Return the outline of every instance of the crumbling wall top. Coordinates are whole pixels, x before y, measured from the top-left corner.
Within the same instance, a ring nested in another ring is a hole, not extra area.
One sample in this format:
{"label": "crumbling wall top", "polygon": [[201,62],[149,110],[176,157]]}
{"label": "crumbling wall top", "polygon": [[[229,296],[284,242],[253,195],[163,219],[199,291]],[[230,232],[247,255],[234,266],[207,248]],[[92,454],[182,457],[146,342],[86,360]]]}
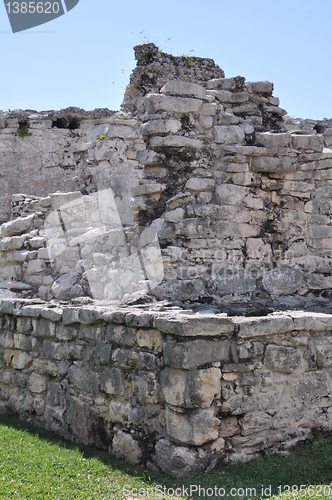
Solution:
{"label": "crumbling wall top", "polygon": [[211,79],[226,77],[224,71],[209,58],[202,58],[189,55],[176,56],[162,52],[154,43],[139,45],[134,47],[135,57],[137,61],[137,65],[130,77],[130,83],[126,90],[122,107],[129,111],[141,111],[141,100],[147,93],[158,93],[163,86],[170,80],[178,79],[182,81],[203,84]]}

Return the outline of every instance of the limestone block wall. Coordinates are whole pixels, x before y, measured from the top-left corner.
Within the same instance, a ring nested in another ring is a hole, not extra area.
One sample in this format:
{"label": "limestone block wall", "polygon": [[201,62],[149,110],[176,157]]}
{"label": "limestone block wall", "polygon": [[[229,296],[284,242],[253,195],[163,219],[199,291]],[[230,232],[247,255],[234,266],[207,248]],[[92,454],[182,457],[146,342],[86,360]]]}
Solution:
{"label": "limestone block wall", "polygon": [[[57,265],[55,274],[51,256],[45,250],[47,243],[43,225],[52,207],[47,196],[58,189],[65,193],[77,191],[86,197],[110,188],[124,234],[129,235],[129,253],[133,241],[149,228],[156,232],[161,252],[163,275],[148,291],[158,299],[183,302],[189,308],[205,303],[213,310],[247,313],[292,308],[329,311],[332,284],[331,243],[332,122],[326,119],[322,121],[291,119],[281,107],[270,82],[246,82],[244,77],[225,78],[224,72],[211,59],[176,57],[162,53],[152,44],[135,47],[137,63],[126,91],[122,111],[97,110],[89,112],[72,108],[58,112],[33,113],[19,111],[0,115],[0,136],[3,188],[3,211],[0,220],[9,220],[10,194],[15,193],[12,207],[12,218],[34,215],[33,223],[24,239],[24,230],[9,235],[7,225],[2,236],[15,239],[0,241],[3,268],[0,272],[0,281],[13,281],[32,286],[29,290],[16,286],[11,291],[52,299],[50,275],[54,282],[62,277],[77,288],[66,297],[89,294],[87,272],[99,283],[101,256],[82,267],[77,257],[75,266]],[[121,282],[137,288],[137,279],[127,274]],[[34,246],[40,244],[42,257],[26,242],[32,238],[45,238],[33,241]],[[115,290],[105,294],[105,299],[115,299],[125,294]],[[34,284],[25,278],[27,266],[36,276]],[[102,243],[96,239],[92,254],[101,253]],[[68,253],[65,249],[56,258],[65,261]],[[20,136],[19,132],[25,129],[32,135]],[[29,263],[44,258],[49,262]],[[101,275],[108,272],[106,261]],[[101,298],[105,290],[99,290],[97,297]]]}
{"label": "limestone block wall", "polygon": [[[17,213],[11,213],[12,194],[25,193],[30,197],[45,197],[57,191],[68,192],[78,189],[87,194],[97,189],[112,188],[125,222],[131,221],[132,215],[128,206],[128,201],[131,195],[130,190],[137,182],[137,174],[133,171],[136,164],[136,151],[141,141],[138,135],[139,124],[132,120],[125,120],[126,115],[120,112],[116,113],[106,109],[88,112],[75,108],[70,108],[57,112],[51,111],[47,112],[17,111],[0,113],[0,157],[1,179],[0,210],[0,223],[7,221]],[[90,152],[83,163],[82,158],[89,148]]]}
{"label": "limestone block wall", "polygon": [[329,298],[331,282],[331,210],[329,202],[332,165],[332,151],[329,147],[329,123],[317,124],[292,120],[283,120],[284,110],[279,107],[279,100],[272,96],[273,84],[266,82],[246,83],[243,77],[208,80],[204,85],[174,80],[169,81],[159,92],[146,95],[141,101],[146,113],[142,117],[141,133],[147,149],[138,153],[136,158],[145,167],[140,186],[132,192],[135,196],[133,205],[139,212],[137,219],[142,225],[158,221],[160,229],[158,235],[163,250],[165,269],[165,281],[155,292],[158,298],[180,297],[184,300],[200,302],[203,298],[228,310],[237,299],[249,307],[256,302],[258,308],[264,306],[280,307],[291,303],[279,298],[296,294],[299,299]]}
{"label": "limestone block wall", "polygon": [[0,307],[0,406],[2,411],[17,413],[23,418],[72,440],[96,445],[135,464],[141,463],[179,477],[200,473],[233,460],[246,460],[258,454],[278,452],[311,436],[313,431],[332,430],[331,368],[332,364],[332,315],[297,312],[276,313],[263,318],[228,317],[224,315],[191,314],[161,305],[150,311],[145,307],[111,309],[104,306],[49,305],[38,301],[2,300]]}
{"label": "limestone block wall", "polygon": [[45,198],[27,196],[22,194],[13,196],[13,212],[20,216],[0,226],[0,297],[37,297],[47,300],[67,300],[87,296],[110,303],[136,300],[145,296],[152,287],[163,280],[164,272],[161,252],[156,229],[146,228],[140,232],[135,224],[123,226],[113,191],[109,188],[95,191],[89,195],[84,196],[78,191],[67,193],[54,193]]}

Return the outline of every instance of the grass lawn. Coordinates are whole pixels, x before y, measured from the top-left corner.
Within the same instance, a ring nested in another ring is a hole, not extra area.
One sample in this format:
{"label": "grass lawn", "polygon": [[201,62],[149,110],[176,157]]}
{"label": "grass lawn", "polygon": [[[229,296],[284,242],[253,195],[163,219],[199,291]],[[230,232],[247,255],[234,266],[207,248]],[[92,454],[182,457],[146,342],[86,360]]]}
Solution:
{"label": "grass lawn", "polygon": [[[332,438],[319,438],[310,444],[296,448],[286,457],[269,457],[244,464],[238,463],[194,479],[175,480],[142,468],[130,466],[112,458],[107,454],[94,449],[70,443],[42,430],[34,428],[12,417],[0,415],[0,499],[16,499],[51,500],[56,499],[101,500],[143,498],[161,499],[242,498],[255,498],[276,496],[281,490],[283,499],[292,498],[332,498]],[[302,492],[287,494],[287,485],[298,487],[303,484]],[[180,488],[176,494],[172,494],[172,489]],[[164,487],[169,495],[161,494]],[[305,490],[310,484],[317,487]],[[262,496],[262,487],[266,494]]]}

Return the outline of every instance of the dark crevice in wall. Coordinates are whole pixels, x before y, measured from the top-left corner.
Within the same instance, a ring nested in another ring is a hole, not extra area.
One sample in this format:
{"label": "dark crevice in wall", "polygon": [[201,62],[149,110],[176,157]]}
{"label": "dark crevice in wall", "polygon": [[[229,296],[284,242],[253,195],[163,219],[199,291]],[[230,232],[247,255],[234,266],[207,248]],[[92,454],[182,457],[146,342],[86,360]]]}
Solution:
{"label": "dark crevice in wall", "polygon": [[75,130],[80,128],[80,120],[76,117],[62,116],[64,117],[58,117],[56,120],[52,121],[52,127],[55,128],[64,129]]}

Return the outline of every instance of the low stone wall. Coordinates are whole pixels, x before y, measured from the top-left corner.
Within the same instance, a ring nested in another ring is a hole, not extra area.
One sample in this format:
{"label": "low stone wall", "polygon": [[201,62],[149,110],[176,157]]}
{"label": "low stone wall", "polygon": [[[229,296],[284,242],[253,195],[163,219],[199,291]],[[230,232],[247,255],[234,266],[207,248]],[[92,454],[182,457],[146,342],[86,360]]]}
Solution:
{"label": "low stone wall", "polygon": [[144,464],[179,477],[201,473],[233,460],[246,460],[258,454],[283,450],[311,436],[313,430],[332,430],[331,372],[332,366],[332,315],[297,312],[277,313],[261,318],[228,317],[224,314],[195,314],[161,304],[153,311],[147,311],[144,306],[112,309],[101,304],[88,304],[83,306],[53,305],[35,300],[2,300],[0,307],[0,403],[2,411],[17,413],[23,418],[72,440],[101,447],[134,464]]}

